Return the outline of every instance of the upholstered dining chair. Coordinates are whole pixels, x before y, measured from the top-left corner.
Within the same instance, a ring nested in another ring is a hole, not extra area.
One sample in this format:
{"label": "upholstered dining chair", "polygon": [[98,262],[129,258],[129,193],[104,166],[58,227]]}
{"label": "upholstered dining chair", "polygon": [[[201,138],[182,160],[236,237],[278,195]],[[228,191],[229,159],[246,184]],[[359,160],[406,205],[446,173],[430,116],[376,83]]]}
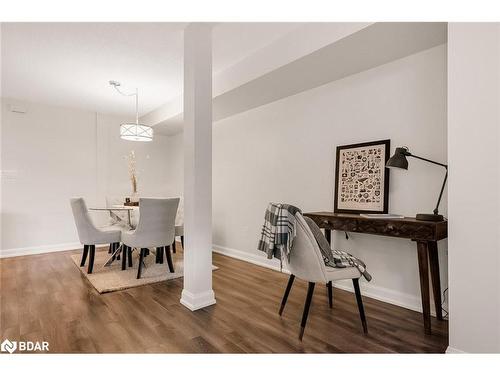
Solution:
{"label": "upholstered dining chair", "polygon": [[95,245],[100,244],[110,244],[110,246],[113,250],[117,249],[120,243],[121,233],[120,227],[116,226],[110,226],[98,228],[94,225],[89,214],[86,204],[83,198],[71,198],[70,202],[80,242],[84,245],[83,253],[80,267],[84,267],[86,262],[87,256],[89,256],[88,270],[87,271],[90,275],[93,271],[95,252]]}
{"label": "upholstered dining chair", "polygon": [[[184,210],[183,199],[182,195],[179,199],[179,203],[175,221],[175,237],[180,237],[182,246],[184,249]],[[176,253],[176,241],[174,240],[172,248],[174,253]]]}
{"label": "upholstered dining chair", "polygon": [[285,256],[283,260],[291,274],[284,294],[279,312],[280,317],[282,314],[295,278],[296,277],[308,282],[308,289],[302,317],[299,340],[302,340],[314,291],[315,284],[319,282],[327,284],[328,290],[330,307],[332,307],[332,297],[331,282],[344,279],[352,279],[359,311],[364,333],[367,334],[367,325],[359,285],[359,279],[362,275],[356,267],[335,268],[326,266],[324,262],[322,254],[316,239],[306,220],[301,214],[296,214],[296,236],[293,242],[293,246],[290,252],[290,260]]}
{"label": "upholstered dining chair", "polygon": [[122,253],[122,270],[126,262],[127,256],[131,256],[130,249],[137,248],[141,249],[140,252],[137,278],[140,279],[144,262],[144,258],[149,251],[148,248],[155,248],[163,260],[163,252],[165,254],[170,272],[174,273],[174,268],[170,251],[170,247],[174,241],[175,229],[175,218],[179,202],[179,198],[162,199],[163,198],[140,198],[139,202],[140,212],[139,221],[135,230],[127,231],[122,231],[122,242],[125,247]]}

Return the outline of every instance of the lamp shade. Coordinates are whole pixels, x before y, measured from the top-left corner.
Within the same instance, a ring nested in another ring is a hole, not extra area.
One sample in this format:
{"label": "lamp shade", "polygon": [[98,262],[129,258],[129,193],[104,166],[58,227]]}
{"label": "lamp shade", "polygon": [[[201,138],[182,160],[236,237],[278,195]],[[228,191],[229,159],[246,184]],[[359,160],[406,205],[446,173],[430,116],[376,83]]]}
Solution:
{"label": "lamp shade", "polygon": [[387,162],[386,165],[387,168],[396,168],[408,170],[408,161],[406,157],[409,153],[407,149],[403,147],[397,147],[394,154]]}
{"label": "lamp shade", "polygon": [[125,123],[120,125],[120,137],[125,140],[134,141],[139,141],[148,142],[153,140],[153,128],[149,126],[133,123]]}

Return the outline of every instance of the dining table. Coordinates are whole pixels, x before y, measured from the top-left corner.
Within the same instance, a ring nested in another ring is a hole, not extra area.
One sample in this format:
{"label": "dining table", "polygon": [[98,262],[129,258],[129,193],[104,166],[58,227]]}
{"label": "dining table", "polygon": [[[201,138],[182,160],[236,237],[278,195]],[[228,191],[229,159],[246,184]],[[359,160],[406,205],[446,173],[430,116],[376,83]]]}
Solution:
{"label": "dining table", "polygon": [[[93,211],[100,212],[105,211],[109,212],[110,216],[118,222],[123,222],[123,218],[115,213],[122,212],[127,212],[127,223],[124,223],[131,229],[135,229],[131,219],[131,215],[132,211],[138,211],[140,207],[136,206],[112,205],[113,206],[97,207],[89,207],[89,211]],[[110,256],[110,257],[102,267],[106,267],[111,265],[115,259],[120,259],[120,255],[122,250],[122,243],[120,245]]]}
{"label": "dining table", "polygon": [[90,206],[89,211],[105,211],[109,212],[110,216],[118,222],[122,222],[124,220],[120,216],[115,213],[118,212],[127,212],[127,218],[128,223],[126,223],[129,227],[130,229],[134,229],[134,225],[132,223],[131,216],[131,212],[140,208],[137,206],[113,205],[113,206],[99,207],[91,207]]}

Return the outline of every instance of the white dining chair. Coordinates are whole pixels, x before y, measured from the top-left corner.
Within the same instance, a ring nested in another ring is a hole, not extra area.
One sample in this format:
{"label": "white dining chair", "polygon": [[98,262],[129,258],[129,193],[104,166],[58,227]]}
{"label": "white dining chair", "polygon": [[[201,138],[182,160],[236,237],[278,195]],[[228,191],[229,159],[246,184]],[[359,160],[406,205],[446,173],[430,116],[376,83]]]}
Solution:
{"label": "white dining chair", "polygon": [[121,239],[125,248],[122,254],[122,270],[127,262],[126,258],[131,256],[131,249],[138,248],[140,252],[137,279],[141,278],[142,270],[144,262],[144,258],[149,252],[148,248],[156,248],[157,254],[161,255],[161,260],[163,260],[163,252],[165,254],[170,272],[175,272],[170,251],[170,247],[174,241],[175,237],[175,218],[179,202],[179,198],[162,199],[163,198],[140,198],[139,202],[140,212],[140,216],[139,221],[135,230],[127,231],[123,231]]}
{"label": "white dining chair", "polygon": [[84,198],[71,198],[70,201],[75,223],[80,241],[84,246],[80,267],[84,267],[86,262],[87,256],[89,256],[88,270],[87,271],[90,275],[93,271],[95,252],[95,246],[99,244],[109,244],[113,251],[117,249],[120,244],[121,234],[120,226],[109,226],[98,228],[94,225],[90,216]]}
{"label": "white dining chair", "polygon": [[[181,243],[184,250],[184,213],[183,196],[179,197],[179,203],[175,221],[175,237],[180,237]],[[176,242],[174,239],[173,248],[173,252],[176,253]]]}
{"label": "white dining chair", "polygon": [[308,289],[301,324],[299,336],[299,340],[302,340],[314,291],[315,284],[319,282],[327,284],[330,307],[332,307],[332,281],[347,279],[352,279],[359,311],[364,333],[367,334],[367,326],[365,314],[359,286],[360,271],[355,267],[335,268],[326,266],[320,249],[317,241],[306,219],[299,212],[296,216],[296,236],[293,241],[293,246],[290,252],[290,257],[289,262],[285,255],[283,261],[290,272],[290,276],[282,301],[279,312],[280,317],[282,315],[284,308],[295,278],[296,277],[308,282]]}

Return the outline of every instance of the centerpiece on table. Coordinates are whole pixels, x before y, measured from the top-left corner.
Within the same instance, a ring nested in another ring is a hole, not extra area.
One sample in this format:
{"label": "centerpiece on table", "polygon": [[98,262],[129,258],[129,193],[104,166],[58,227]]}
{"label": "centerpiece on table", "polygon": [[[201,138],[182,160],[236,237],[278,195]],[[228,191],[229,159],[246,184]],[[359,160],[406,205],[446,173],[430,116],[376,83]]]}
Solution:
{"label": "centerpiece on table", "polygon": [[126,198],[125,205],[134,206],[138,206],[139,202],[139,197],[137,185],[136,159],[134,149],[128,154],[128,162],[129,176],[131,183],[132,189],[131,198]]}

